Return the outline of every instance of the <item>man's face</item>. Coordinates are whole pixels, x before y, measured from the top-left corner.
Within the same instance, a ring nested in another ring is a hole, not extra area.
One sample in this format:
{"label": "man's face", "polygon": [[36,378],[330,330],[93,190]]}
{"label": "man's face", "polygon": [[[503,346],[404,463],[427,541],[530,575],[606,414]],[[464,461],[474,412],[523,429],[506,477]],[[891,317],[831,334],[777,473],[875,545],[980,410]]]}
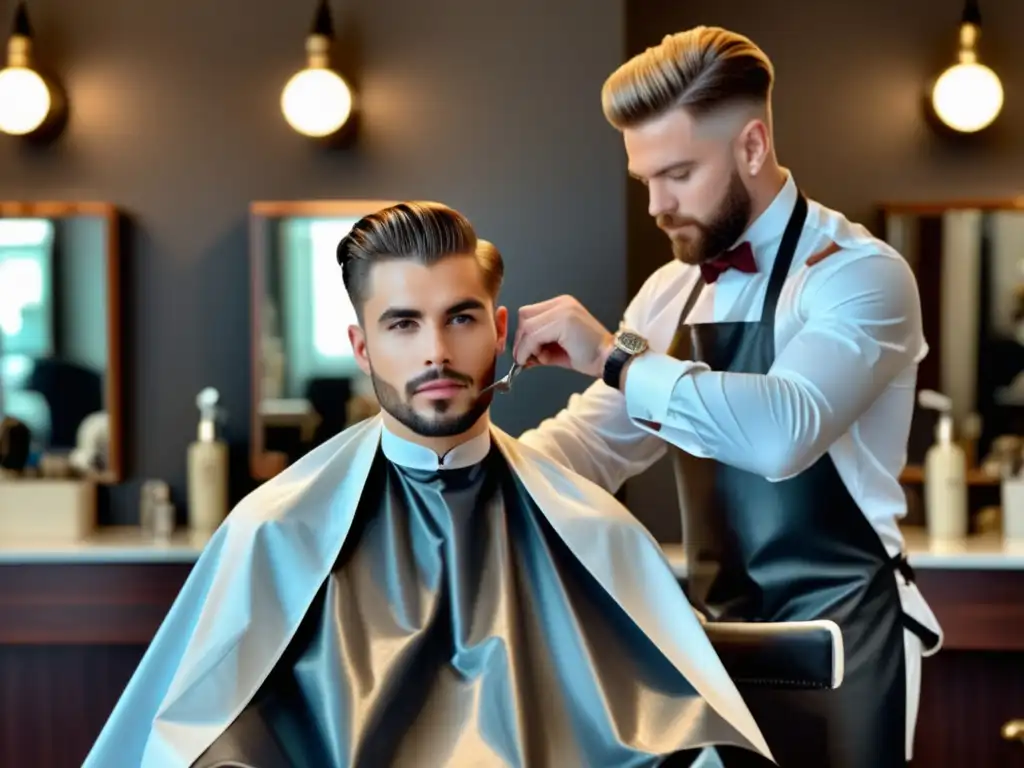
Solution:
{"label": "man's face", "polygon": [[623,131],[630,173],[649,188],[649,212],[671,240],[675,259],[692,264],[716,257],[729,248],[741,237],[749,223],[752,207],[750,194],[739,171],[736,153],[737,142],[726,121],[709,118],[698,122],[682,109],[673,109],[664,115],[641,125]]}
{"label": "man's face", "polygon": [[494,391],[481,396],[479,391],[494,381],[496,361],[506,345],[507,309],[496,308],[486,289],[481,269],[474,255],[454,255],[427,267],[410,258],[381,261],[370,270],[361,326],[351,326],[349,332],[356,358],[363,371],[371,376],[381,408],[414,433],[426,437],[450,437],[468,431],[489,408]]}

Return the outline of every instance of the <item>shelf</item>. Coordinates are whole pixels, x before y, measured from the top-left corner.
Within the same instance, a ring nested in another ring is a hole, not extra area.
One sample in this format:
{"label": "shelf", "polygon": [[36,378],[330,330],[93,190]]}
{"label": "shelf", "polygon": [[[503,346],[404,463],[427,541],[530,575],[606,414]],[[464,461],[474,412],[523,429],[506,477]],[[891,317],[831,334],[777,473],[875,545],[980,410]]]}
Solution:
{"label": "shelf", "polygon": [[[1001,484],[1001,478],[992,476],[978,469],[970,469],[967,474],[967,484],[970,486],[997,486]],[[924,480],[924,468],[920,465],[908,465],[900,475],[900,483],[909,485],[916,484],[923,484]]]}

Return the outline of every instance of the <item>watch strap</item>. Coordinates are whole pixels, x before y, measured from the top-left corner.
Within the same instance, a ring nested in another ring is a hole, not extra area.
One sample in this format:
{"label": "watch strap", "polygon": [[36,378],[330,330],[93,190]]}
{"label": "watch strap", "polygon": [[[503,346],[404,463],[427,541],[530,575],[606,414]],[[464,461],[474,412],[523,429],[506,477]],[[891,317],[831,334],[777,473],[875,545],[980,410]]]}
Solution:
{"label": "watch strap", "polygon": [[602,378],[605,384],[615,389],[619,388],[622,371],[626,363],[633,355],[628,351],[615,344],[607,359],[604,368]]}

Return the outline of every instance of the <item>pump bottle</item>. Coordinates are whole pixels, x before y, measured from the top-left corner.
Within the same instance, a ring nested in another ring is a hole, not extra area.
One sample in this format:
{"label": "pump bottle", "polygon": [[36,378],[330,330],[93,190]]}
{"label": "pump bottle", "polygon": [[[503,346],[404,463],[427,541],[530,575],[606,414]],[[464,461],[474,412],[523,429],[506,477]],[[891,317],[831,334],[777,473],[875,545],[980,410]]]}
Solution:
{"label": "pump bottle", "polygon": [[939,417],[936,429],[936,441],[927,451],[925,459],[925,509],[928,533],[933,540],[957,540],[966,537],[968,529],[968,496],[966,455],[961,446],[954,442],[953,418],[951,412],[952,403],[950,397],[931,390],[922,390],[919,394],[919,403],[921,407],[938,411]]}
{"label": "pump bottle", "polygon": [[188,520],[190,529],[203,533],[212,534],[224,519],[228,511],[228,449],[226,444],[218,435],[217,429],[219,392],[213,388],[205,388],[199,394],[196,401],[200,412],[197,440],[190,444],[188,451]]}

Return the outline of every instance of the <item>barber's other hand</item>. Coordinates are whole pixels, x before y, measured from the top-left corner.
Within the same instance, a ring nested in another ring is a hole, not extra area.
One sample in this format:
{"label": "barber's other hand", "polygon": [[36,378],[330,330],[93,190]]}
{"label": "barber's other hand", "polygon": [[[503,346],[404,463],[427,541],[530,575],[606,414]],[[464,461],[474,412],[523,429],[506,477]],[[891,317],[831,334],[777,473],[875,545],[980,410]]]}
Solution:
{"label": "barber's other hand", "polygon": [[522,365],[551,365],[571,369],[596,378],[602,375],[605,362],[613,347],[614,336],[572,296],[561,296],[544,302],[523,307],[519,310],[517,331],[513,347],[513,358]]}

